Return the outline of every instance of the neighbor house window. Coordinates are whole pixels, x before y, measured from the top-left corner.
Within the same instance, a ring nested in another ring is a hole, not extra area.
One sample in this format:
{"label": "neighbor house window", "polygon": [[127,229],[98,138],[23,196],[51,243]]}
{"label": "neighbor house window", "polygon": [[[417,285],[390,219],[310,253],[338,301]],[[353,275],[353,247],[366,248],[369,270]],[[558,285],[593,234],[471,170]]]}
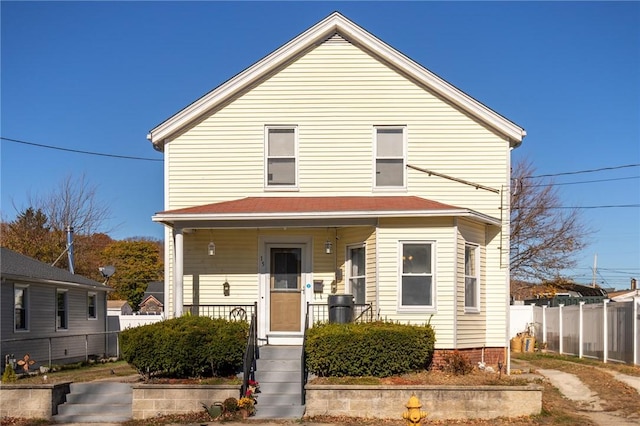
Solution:
{"label": "neighbor house window", "polygon": [[478,256],[478,247],[467,243],[465,246],[465,309],[469,311],[479,310],[479,279]]}
{"label": "neighbor house window", "polygon": [[56,315],[56,328],[59,330],[64,330],[68,328],[68,305],[67,290],[57,290],[56,295],[56,304],[57,308]]}
{"label": "neighbor house window", "polygon": [[354,302],[357,304],[366,304],[366,287],[365,270],[366,266],[365,251],[365,247],[362,245],[348,248],[348,279],[350,291],[354,298]]}
{"label": "neighbor house window", "polygon": [[16,285],[14,288],[14,326],[16,331],[28,331],[28,311],[29,305],[28,290],[27,286]]}
{"label": "neighbor house window", "polygon": [[401,258],[400,260],[401,278],[400,283],[401,287],[400,292],[401,299],[400,304],[403,307],[434,307],[434,301],[433,247],[433,243],[425,242],[405,242],[400,245]]}
{"label": "neighbor house window", "polygon": [[375,188],[401,188],[405,186],[405,129],[402,127],[375,127]]}
{"label": "neighbor house window", "polygon": [[266,127],[266,156],[265,179],[267,187],[278,188],[296,187],[297,183],[297,129],[294,127]]}
{"label": "neighbor house window", "polygon": [[87,300],[87,315],[89,319],[96,319],[97,317],[97,294],[95,293],[88,293]]}

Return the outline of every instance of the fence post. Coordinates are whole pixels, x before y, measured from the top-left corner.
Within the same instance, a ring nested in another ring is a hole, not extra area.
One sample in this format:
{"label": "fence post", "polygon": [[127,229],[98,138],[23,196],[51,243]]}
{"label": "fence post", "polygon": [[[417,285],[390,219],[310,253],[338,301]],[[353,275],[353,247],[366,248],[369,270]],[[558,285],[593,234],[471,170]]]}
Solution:
{"label": "fence post", "polygon": [[604,299],[603,302],[603,358],[603,362],[607,364],[608,358],[608,323],[607,306],[610,301],[609,299]]}
{"label": "fence post", "polygon": [[563,354],[563,310],[564,304],[560,304],[558,305],[559,309],[558,311],[559,319],[558,317],[559,331],[559,354]]}
{"label": "fence post", "polygon": [[634,304],[633,307],[633,326],[632,324],[633,332],[633,354],[634,364],[640,364],[638,349],[638,332],[639,334],[638,325],[639,322],[638,317],[638,305],[640,302],[640,298],[637,294],[633,299]]}
{"label": "fence post", "polygon": [[583,332],[584,328],[583,317],[583,307],[585,303],[584,301],[580,301],[579,304],[579,358],[583,358]]}
{"label": "fence post", "polygon": [[546,312],[547,306],[545,305],[546,306],[542,306],[542,337],[543,343],[547,344],[547,335],[546,316]]}

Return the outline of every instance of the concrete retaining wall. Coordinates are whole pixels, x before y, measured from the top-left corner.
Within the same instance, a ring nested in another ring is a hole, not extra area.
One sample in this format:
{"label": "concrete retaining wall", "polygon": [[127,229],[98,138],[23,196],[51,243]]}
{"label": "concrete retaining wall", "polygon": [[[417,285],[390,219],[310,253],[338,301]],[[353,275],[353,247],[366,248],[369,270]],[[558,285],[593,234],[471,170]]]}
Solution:
{"label": "concrete retaining wall", "polygon": [[172,414],[180,414],[203,411],[203,403],[210,405],[215,402],[221,402],[230,397],[238,398],[240,393],[240,386],[210,385],[182,385],[174,384],[168,385],[146,384],[134,384],[133,389],[133,419],[145,419]]}
{"label": "concrete retaining wall", "polygon": [[58,405],[64,402],[66,396],[70,391],[70,382],[55,384],[26,385],[12,384],[4,384],[0,385],[0,418],[5,417],[42,419],[50,419],[52,415],[57,414],[57,409]]}
{"label": "concrete retaining wall", "polygon": [[457,419],[488,419],[500,417],[514,417],[535,415],[540,414],[542,406],[542,387],[537,385],[519,386],[477,386],[471,387],[449,386],[382,386],[306,385],[306,410],[305,415],[310,417],[323,415],[372,418],[399,418],[406,409],[405,406],[411,396],[415,394],[422,403],[422,411],[428,412],[427,419],[434,420]]}

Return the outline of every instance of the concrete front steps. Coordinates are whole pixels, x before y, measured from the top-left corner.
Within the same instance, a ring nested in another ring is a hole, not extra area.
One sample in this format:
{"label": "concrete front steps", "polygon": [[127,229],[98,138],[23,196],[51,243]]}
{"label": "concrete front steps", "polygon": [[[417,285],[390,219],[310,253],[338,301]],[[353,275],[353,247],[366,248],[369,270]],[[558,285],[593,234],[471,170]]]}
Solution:
{"label": "concrete front steps", "polygon": [[58,414],[51,417],[57,423],[118,423],[127,421],[132,419],[132,389],[130,384],[113,382],[90,382],[86,383],[71,383],[70,392],[66,397],[66,402],[58,407]]}
{"label": "concrete front steps", "polygon": [[260,392],[256,395],[258,403],[256,407],[255,419],[301,419],[304,414],[305,408],[301,403],[301,362],[302,346],[272,346],[268,345],[260,347],[260,357],[257,362],[255,377],[259,384]]}

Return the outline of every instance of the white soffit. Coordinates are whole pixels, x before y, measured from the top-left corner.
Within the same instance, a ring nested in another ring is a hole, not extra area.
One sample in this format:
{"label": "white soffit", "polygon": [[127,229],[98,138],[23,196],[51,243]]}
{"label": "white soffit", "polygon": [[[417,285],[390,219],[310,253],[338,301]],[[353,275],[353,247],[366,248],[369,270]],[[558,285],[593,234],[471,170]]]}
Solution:
{"label": "white soffit", "polygon": [[163,150],[164,143],[175,136],[180,130],[199,119],[210,110],[253,83],[337,31],[350,41],[429,88],[442,97],[496,130],[508,138],[512,147],[518,146],[526,135],[525,130],[471,97],[388,45],[337,12],[329,16],[237,75],[183,109],[151,130],[147,137],[158,149]]}

